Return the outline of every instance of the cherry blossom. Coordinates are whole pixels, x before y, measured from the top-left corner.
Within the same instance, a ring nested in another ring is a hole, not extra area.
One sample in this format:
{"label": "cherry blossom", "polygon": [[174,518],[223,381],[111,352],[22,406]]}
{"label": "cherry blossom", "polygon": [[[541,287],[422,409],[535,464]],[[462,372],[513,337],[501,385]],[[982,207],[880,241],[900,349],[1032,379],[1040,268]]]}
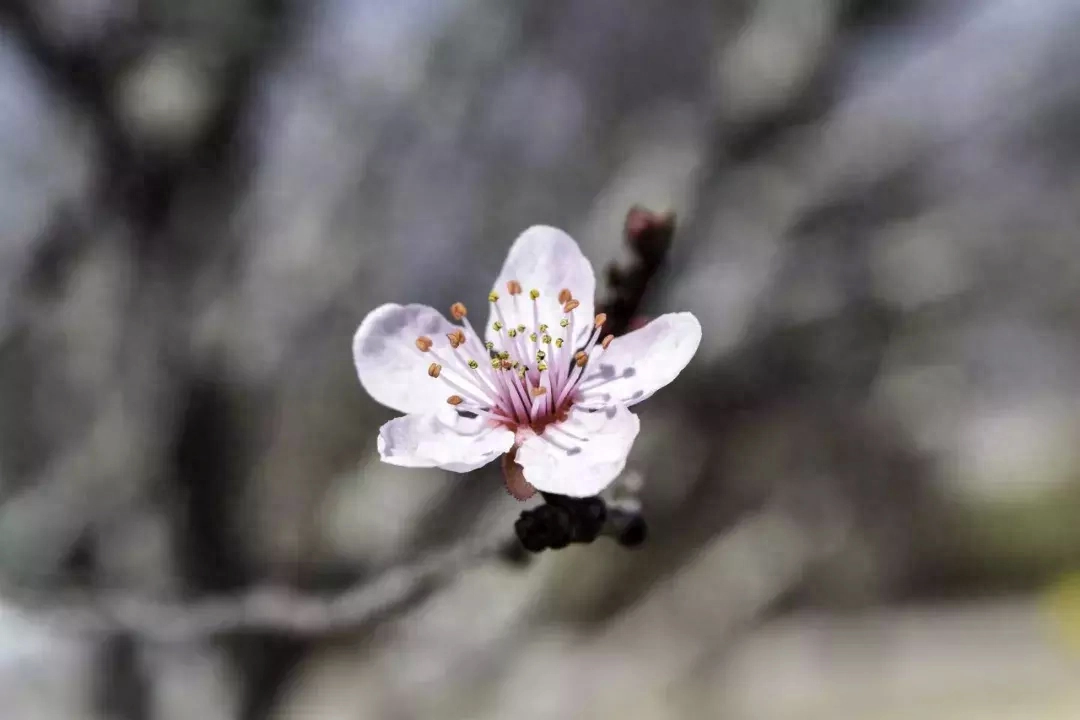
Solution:
{"label": "cherry blossom", "polygon": [[353,340],[354,360],[361,384],[376,401],[405,414],[385,424],[379,431],[378,450],[383,461],[404,467],[434,467],[465,473],[500,458],[509,493],[525,500],[538,490],[579,498],[598,494],[621,473],[639,429],[639,417],[627,409],[673,381],[694,356],[701,339],[701,325],[690,312],[665,314],[621,337],[603,336],[604,314],[594,315],[595,278],[591,265],[570,235],[552,227],[534,226],[518,236],[488,297],[490,309],[482,334],[473,325],[466,305],[457,302],[449,309],[452,322],[429,306],[385,304],[367,314]]}

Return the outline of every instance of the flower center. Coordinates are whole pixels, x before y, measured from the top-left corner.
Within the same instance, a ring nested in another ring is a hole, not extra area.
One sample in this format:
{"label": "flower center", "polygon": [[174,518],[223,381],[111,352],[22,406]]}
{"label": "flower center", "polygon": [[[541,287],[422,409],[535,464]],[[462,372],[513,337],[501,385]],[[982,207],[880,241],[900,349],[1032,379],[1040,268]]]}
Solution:
{"label": "flower center", "polygon": [[593,318],[588,340],[579,348],[574,347],[575,310],[581,305],[566,288],[557,295],[562,309],[557,318],[541,318],[538,289],[530,290],[525,300],[520,282],[511,279],[506,286],[509,299],[504,299],[495,291],[488,296],[493,308],[492,339],[485,342],[468,321],[466,305],[457,302],[450,308],[451,316],[463,326],[447,334],[445,345],[426,336],[417,337],[416,348],[434,359],[426,371],[430,377],[447,384],[454,392],[446,401],[457,410],[476,414],[515,431],[528,428],[539,434],[551,423],[564,420],[578,396],[578,389],[590,362],[594,362],[612,341],[611,334],[598,343],[606,317],[602,313]]}

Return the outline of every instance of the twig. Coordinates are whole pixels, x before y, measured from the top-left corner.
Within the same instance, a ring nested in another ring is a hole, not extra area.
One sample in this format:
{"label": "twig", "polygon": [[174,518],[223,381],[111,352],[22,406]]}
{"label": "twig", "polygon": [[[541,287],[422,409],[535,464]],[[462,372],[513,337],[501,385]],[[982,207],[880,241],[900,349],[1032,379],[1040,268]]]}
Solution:
{"label": "twig", "polygon": [[624,265],[613,263],[606,268],[606,278],[609,289],[607,298],[598,304],[598,310],[608,315],[604,328],[606,332],[618,336],[632,330],[649,285],[665,261],[673,239],[675,228],[675,216],[672,212],[656,213],[639,206],[634,206],[629,210],[624,223],[624,233],[625,241],[632,254],[632,260]]}
{"label": "twig", "polygon": [[5,588],[5,597],[20,606],[36,620],[63,630],[85,634],[127,632],[146,640],[168,642],[232,633],[261,630],[289,634],[315,635],[336,632],[362,626],[371,620],[409,604],[432,589],[446,584],[467,570],[501,554],[508,541],[502,537],[466,541],[449,550],[433,553],[413,563],[392,568],[368,582],[363,582],[336,595],[306,595],[287,587],[261,586],[235,596],[211,597],[188,602],[159,600],[127,592],[96,591],[57,594],[52,592],[41,598],[30,597],[26,592]]}
{"label": "twig", "polygon": [[[27,591],[3,587],[5,600],[40,623],[68,632],[93,635],[127,633],[147,641],[168,643],[250,631],[267,631],[281,634],[310,636],[330,634],[359,628],[404,610],[460,576],[464,572],[495,558],[508,558],[519,545],[517,539],[502,536],[467,540],[449,550],[432,553],[412,563],[394,567],[369,581],[360,583],[336,595],[305,594],[287,587],[261,586],[235,596],[209,597],[188,602],[162,600],[124,591],[48,592],[39,597]],[[608,519],[595,535],[611,535],[621,542],[634,533],[636,512],[613,506]]]}

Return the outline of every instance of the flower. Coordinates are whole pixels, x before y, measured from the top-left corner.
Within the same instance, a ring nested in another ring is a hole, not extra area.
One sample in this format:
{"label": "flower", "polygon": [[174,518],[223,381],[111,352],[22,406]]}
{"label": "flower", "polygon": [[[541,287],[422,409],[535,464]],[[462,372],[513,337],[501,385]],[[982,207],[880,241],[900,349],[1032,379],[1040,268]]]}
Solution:
{"label": "flower", "polygon": [[377,402],[406,414],[381,426],[377,448],[384,462],[405,467],[435,467],[465,473],[500,458],[509,493],[524,500],[537,490],[574,497],[595,496],[620,474],[639,429],[639,419],[627,409],[673,381],[696,353],[702,332],[696,317],[686,312],[663,315],[619,338],[601,335],[606,316],[594,314],[595,280],[592,267],[570,235],[552,227],[534,226],[522,233],[514,243],[488,298],[491,306],[483,336],[472,326],[466,306],[456,302],[449,310],[457,325],[429,306],[385,304],[368,313],[353,339],[354,360],[361,384]]}

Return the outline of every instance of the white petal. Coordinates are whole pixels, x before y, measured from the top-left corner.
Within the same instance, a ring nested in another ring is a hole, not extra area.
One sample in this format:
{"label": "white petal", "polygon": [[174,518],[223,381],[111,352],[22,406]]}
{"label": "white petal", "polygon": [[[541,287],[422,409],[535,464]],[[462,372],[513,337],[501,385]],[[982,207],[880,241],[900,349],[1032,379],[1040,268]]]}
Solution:
{"label": "white petal", "polygon": [[353,338],[354,361],[361,385],[379,403],[405,413],[435,411],[453,392],[446,384],[427,375],[427,370],[433,359],[417,350],[415,342],[420,335],[429,336],[437,341],[456,328],[436,310],[428,306],[385,304],[368,313]]}
{"label": "white petal", "polygon": [[[571,237],[561,230],[547,226],[533,226],[522,233],[514,242],[493,287],[500,297],[499,304],[507,323],[511,325],[523,324],[534,330],[533,303],[529,296],[530,289],[538,289],[539,322],[552,326],[551,334],[555,338],[560,329],[558,324],[563,315],[558,297],[561,289],[568,289],[580,305],[574,312],[576,338],[586,337],[594,317],[595,278],[591,264]],[[516,280],[521,284],[523,292],[515,299],[519,312],[515,313],[515,303],[507,291],[507,281]],[[486,331],[487,340],[498,342],[498,334],[491,327],[497,316],[491,309]]]}
{"label": "white petal", "polygon": [[505,428],[492,426],[481,418],[466,418],[448,408],[431,414],[411,414],[391,420],[379,429],[378,450],[383,462],[406,467],[437,467],[456,472],[467,472],[483,466],[499,457],[513,446],[514,434]]}
{"label": "white petal", "polygon": [[684,312],[662,315],[641,328],[613,340],[583,381],[584,389],[580,403],[587,407],[599,407],[614,403],[630,406],[645,399],[674,380],[694,356],[701,341],[701,325],[692,314]]}
{"label": "white petal", "polygon": [[548,426],[542,435],[529,438],[517,450],[516,460],[522,466],[526,480],[540,491],[576,497],[589,497],[597,494],[613,481],[624,468],[631,447],[639,431],[639,419],[623,406],[614,405],[594,412],[573,408],[566,422]]}

